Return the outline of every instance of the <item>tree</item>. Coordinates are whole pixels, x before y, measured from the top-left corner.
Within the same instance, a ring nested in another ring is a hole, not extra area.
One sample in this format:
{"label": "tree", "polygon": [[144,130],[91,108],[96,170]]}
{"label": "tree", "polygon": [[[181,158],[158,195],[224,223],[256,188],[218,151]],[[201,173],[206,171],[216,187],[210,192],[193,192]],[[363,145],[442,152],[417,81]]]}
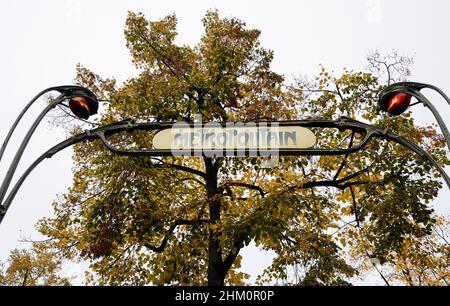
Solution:
{"label": "tree", "polygon": [[55,254],[36,244],[31,250],[21,249],[16,249],[11,252],[6,265],[0,261],[0,286],[66,286],[70,285],[70,279],[65,277],[60,277],[59,274],[61,270],[61,262]]}
{"label": "tree", "polygon": [[[420,236],[410,234],[406,235],[398,248],[395,252],[391,252],[386,276],[386,281],[396,284],[403,284],[411,286],[450,286],[450,271],[449,267],[450,253],[450,246],[448,238],[449,232],[449,221],[441,217],[436,217],[436,222],[430,235]],[[361,271],[373,268],[372,265],[367,264],[362,257],[365,251],[374,247],[370,245],[370,240],[355,232],[355,236],[359,236],[358,243],[354,245],[353,253],[355,261],[359,261],[363,264],[359,267]]]}
{"label": "tree", "polygon": [[[385,264],[393,264],[398,258],[407,255],[403,250],[407,239],[429,237],[435,224],[429,203],[435,198],[442,184],[431,165],[403,148],[388,142],[373,141],[364,151],[344,157],[282,157],[277,168],[261,168],[261,158],[173,158],[131,158],[113,155],[99,142],[78,144],[74,150],[74,181],[71,190],[54,204],[55,216],[39,222],[39,231],[52,239],[50,245],[65,258],[90,260],[93,273],[87,280],[99,284],[116,284],[242,285],[248,276],[239,270],[241,261],[240,250],[253,241],[261,248],[275,251],[277,257],[258,281],[265,282],[281,279],[290,284],[313,285],[347,285],[360,269],[353,259],[373,253]],[[407,137],[424,147],[440,161],[448,165],[443,138],[432,127],[418,128],[410,116],[387,118],[377,108],[377,94],[384,85],[376,73],[345,70],[337,77],[324,69],[313,81],[299,80],[288,86],[283,77],[269,69],[274,54],[260,46],[258,30],[247,29],[244,22],[236,19],[220,18],[216,11],[209,11],[203,19],[205,32],[197,46],[178,46],[175,42],[177,21],[174,14],[155,22],[149,21],[141,14],[129,13],[126,23],[125,35],[132,60],[141,73],[118,87],[114,79],[103,79],[86,68],[78,65],[76,83],[93,89],[100,98],[110,101],[96,124],[106,124],[132,117],[138,121],[192,121],[195,114],[201,114],[204,121],[248,121],[266,119],[322,118],[327,119],[343,116],[363,119]],[[361,135],[327,129],[316,129],[319,147],[344,147],[361,141]],[[110,142],[121,148],[148,148],[151,144],[151,133],[139,132],[111,137]],[[383,67],[399,71],[408,61],[401,59]],[[363,238],[368,241],[367,249],[362,249],[356,245]],[[381,62],[391,59],[374,54],[373,58]],[[293,266],[296,273],[296,279],[288,279]]]}

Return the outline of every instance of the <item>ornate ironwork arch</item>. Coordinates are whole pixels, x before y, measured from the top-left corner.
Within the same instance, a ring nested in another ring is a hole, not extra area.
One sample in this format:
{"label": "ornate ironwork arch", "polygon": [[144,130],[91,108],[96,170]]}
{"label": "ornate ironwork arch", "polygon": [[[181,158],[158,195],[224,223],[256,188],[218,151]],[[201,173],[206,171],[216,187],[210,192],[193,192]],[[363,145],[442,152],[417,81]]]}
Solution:
{"label": "ornate ironwork arch", "polygon": [[[264,156],[275,154],[281,156],[298,156],[313,155],[317,156],[330,155],[346,155],[354,153],[363,149],[372,139],[376,138],[388,140],[403,146],[414,152],[431,163],[437,169],[444,179],[450,189],[450,178],[435,159],[428,153],[417,145],[410,141],[393,133],[353,119],[345,117],[336,120],[304,120],[282,121],[264,121],[268,123],[275,123],[280,126],[299,126],[309,128],[333,128],[342,131],[348,130],[352,131],[352,135],[358,133],[362,135],[362,140],[355,146],[351,140],[349,148],[329,149],[312,148],[302,149],[280,149],[274,152],[273,150],[258,150]],[[88,141],[101,140],[108,150],[118,155],[138,157],[141,156],[172,156],[172,150],[151,149],[137,150],[125,150],[115,147],[108,139],[110,136],[125,132],[144,131],[157,131],[173,127],[175,123],[156,123],[152,122],[138,123],[130,119],[93,129],[67,139],[56,145],[44,153],[29,166],[18,180],[10,192],[5,201],[0,207],[0,222],[1,222],[21,186],[32,171],[43,161],[53,156],[66,148],[81,142]],[[236,154],[248,154],[250,150],[237,150]],[[227,122],[218,123],[225,128]],[[193,128],[197,123],[189,123]],[[205,154],[214,152],[203,151]]]}

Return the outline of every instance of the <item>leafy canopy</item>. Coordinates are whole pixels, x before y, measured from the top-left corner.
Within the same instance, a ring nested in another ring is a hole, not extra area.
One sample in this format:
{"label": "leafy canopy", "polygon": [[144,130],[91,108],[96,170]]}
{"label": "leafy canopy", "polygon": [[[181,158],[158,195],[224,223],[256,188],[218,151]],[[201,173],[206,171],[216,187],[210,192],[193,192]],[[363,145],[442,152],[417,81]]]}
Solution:
{"label": "leafy canopy", "polygon": [[[279,279],[288,284],[319,285],[347,285],[355,275],[373,267],[367,264],[372,257],[402,273],[409,263],[422,262],[425,266],[439,265],[434,276],[427,274],[437,284],[448,278],[449,264],[442,259],[449,246],[440,243],[431,251],[423,246],[430,238],[436,225],[431,203],[443,185],[431,165],[403,148],[385,141],[372,141],[364,151],[347,156],[301,157],[283,157],[276,168],[262,168],[260,158],[131,158],[113,155],[100,142],[84,143],[76,146],[74,152],[74,179],[72,189],[54,204],[55,216],[39,222],[39,230],[51,239],[49,247],[57,249],[64,258],[90,261],[92,271],[87,281],[99,284],[157,284],[204,285],[216,275],[233,285],[244,284],[249,275],[240,270],[241,258],[239,251],[253,240],[260,248],[275,252],[276,258],[257,280],[262,283],[272,283]],[[324,69],[312,80],[299,79],[292,84],[286,84],[284,77],[270,69],[274,54],[260,45],[260,31],[247,28],[243,20],[221,18],[217,11],[209,11],[203,19],[204,33],[196,46],[175,44],[177,19],[174,14],[157,21],[149,21],[143,15],[130,12],[126,21],[125,36],[133,63],[140,73],[119,86],[114,79],[105,79],[78,65],[76,82],[93,90],[100,98],[109,100],[97,122],[102,125],[129,118],[139,121],[162,121],[193,120],[195,114],[201,114],[205,121],[246,121],[266,119],[331,118],[346,116],[366,121],[404,136],[424,147],[440,161],[448,165],[443,140],[433,126],[417,127],[409,113],[402,117],[388,118],[377,110],[377,94],[385,85],[379,76],[380,62],[391,60],[376,53],[370,57],[374,71],[357,72],[345,69],[339,76]],[[316,129],[319,147],[344,147],[361,140],[361,136],[329,129]],[[151,134],[142,132],[115,136],[110,139],[116,146],[142,148],[151,147]],[[407,60],[402,58],[389,67],[401,71]],[[389,81],[408,76],[389,73]],[[391,277],[395,281],[408,283],[405,277]]]}
{"label": "leafy canopy", "polygon": [[56,254],[48,251],[44,246],[35,244],[31,250],[16,249],[11,252],[6,264],[1,262],[0,263],[0,286],[66,286],[70,285],[70,278],[60,276],[61,268],[61,262]]}

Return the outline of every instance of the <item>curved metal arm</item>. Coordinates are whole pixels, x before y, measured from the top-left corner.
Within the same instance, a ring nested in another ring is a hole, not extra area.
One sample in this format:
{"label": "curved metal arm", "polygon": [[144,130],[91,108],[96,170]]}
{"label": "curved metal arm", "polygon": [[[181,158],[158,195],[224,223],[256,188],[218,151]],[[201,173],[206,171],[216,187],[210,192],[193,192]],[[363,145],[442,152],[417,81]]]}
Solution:
{"label": "curved metal arm", "polygon": [[450,133],[443,119],[440,115],[438,111],[429,99],[428,99],[420,92],[416,92],[417,97],[419,97],[426,107],[428,107],[433,114],[440,127],[445,139],[446,139],[448,149],[450,150]]}
{"label": "curved metal arm", "polygon": [[[434,106],[425,96],[421,94],[425,104],[432,112],[439,124],[442,130],[447,141],[447,145],[450,151],[450,134],[442,118],[435,107]],[[437,92],[444,98],[446,102],[450,105],[450,98],[439,88],[433,85],[429,84],[422,84],[423,88],[426,88],[431,89]]]}
{"label": "curved metal arm", "polygon": [[24,172],[11,190],[8,196],[5,201],[0,207],[0,224],[5,214],[23,183],[33,170],[42,162],[46,159],[53,157],[57,153],[67,148],[80,142],[92,140],[96,139],[96,136],[90,135],[87,133],[83,133],[70,138],[58,144],[43,154],[30,165]]}
{"label": "curved metal arm", "polygon": [[68,95],[72,91],[81,89],[86,90],[80,86],[70,85],[64,85],[62,86],[58,86],[50,87],[41,91],[26,105],[14,122],[9,131],[4,141],[0,150],[0,161],[1,161],[7,146],[15,130],[23,117],[28,110],[40,97],[49,92],[53,91],[57,91]]}
{"label": "curved metal arm", "polygon": [[450,98],[439,88],[433,85],[425,83],[411,82],[400,82],[392,85],[398,85],[403,86],[414,89],[418,91],[423,90],[421,89],[427,88],[435,91],[439,93],[446,101],[450,106]]}
{"label": "curved metal arm", "polygon": [[19,148],[14,157],[12,162],[0,187],[0,204],[4,198],[18,165],[21,158],[26,147],[34,132],[46,114],[58,104],[62,102],[66,98],[66,94],[62,94],[49,104],[40,114],[36,119],[25,136]]}
{"label": "curved metal arm", "polygon": [[[319,127],[330,128],[337,128],[341,130],[346,130],[348,129],[365,134],[364,140],[355,148],[334,150],[324,149],[279,150],[280,155],[288,156],[289,155],[328,155],[343,155],[355,152],[365,147],[373,137],[389,140],[399,144],[411,150],[429,161],[438,171],[442,176],[450,190],[450,179],[443,169],[430,154],[412,142],[395,134],[361,122],[344,117],[339,120],[311,120],[279,122],[280,125],[287,126]],[[72,137],[60,143],[49,150],[42,155],[24,172],[15,185],[8,196],[3,205],[0,205],[0,224],[7,211],[23,183],[32,171],[44,160],[51,157],[65,148],[84,141],[89,141],[100,139],[104,142],[106,140],[105,135],[111,135],[126,131],[131,132],[137,130],[159,130],[172,127],[173,123],[134,123],[130,120],[116,123],[98,128]],[[170,152],[162,150],[126,151],[118,150],[109,144],[107,147],[111,152],[129,156],[165,156],[170,155]]]}
{"label": "curved metal arm", "polygon": [[65,85],[61,86],[51,87],[42,91],[31,100],[25,107],[14,122],[7,135],[0,150],[0,162],[11,137],[17,126],[26,112],[33,104],[36,100],[44,94],[51,91],[57,91],[61,94],[54,100],[42,111],[28,131],[14,157],[12,162],[0,187],[0,203],[3,201],[15,172],[26,147],[34,132],[46,114],[53,108],[64,100],[80,96],[84,96],[92,102],[93,109],[92,110],[92,114],[97,113],[98,107],[97,99],[91,91],[82,87],[74,85]]}
{"label": "curved metal arm", "polygon": [[375,135],[378,137],[387,139],[397,143],[407,148],[421,156],[421,157],[426,159],[432,163],[432,164],[438,171],[444,179],[444,180],[450,190],[450,178],[445,171],[439,164],[430,154],[414,143],[404,138],[392,133],[388,132],[381,136],[379,135]]}
{"label": "curved metal arm", "polygon": [[58,87],[51,87],[42,91],[35,96],[25,107],[16,119],[12,126],[11,127],[4,141],[0,150],[0,162],[2,158],[10,139],[16,128],[25,114],[32,105],[43,95],[47,93],[56,89]]}
{"label": "curved metal arm", "polygon": [[433,85],[427,84],[425,84],[427,89],[428,88],[434,90],[440,94],[446,101],[450,106],[450,98],[439,88]]}

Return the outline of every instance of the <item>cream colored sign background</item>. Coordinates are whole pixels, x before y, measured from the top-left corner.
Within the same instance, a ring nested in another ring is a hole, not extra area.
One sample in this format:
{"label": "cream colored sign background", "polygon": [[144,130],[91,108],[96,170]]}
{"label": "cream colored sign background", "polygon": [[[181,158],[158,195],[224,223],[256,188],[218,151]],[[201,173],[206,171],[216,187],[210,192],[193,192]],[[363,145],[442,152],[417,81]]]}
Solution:
{"label": "cream colored sign background", "polygon": [[235,127],[189,128],[173,128],[163,130],[157,133],[153,139],[153,145],[154,149],[177,150],[204,149],[299,149],[310,148],[314,146],[316,142],[316,137],[309,129],[297,126],[282,127]]}

